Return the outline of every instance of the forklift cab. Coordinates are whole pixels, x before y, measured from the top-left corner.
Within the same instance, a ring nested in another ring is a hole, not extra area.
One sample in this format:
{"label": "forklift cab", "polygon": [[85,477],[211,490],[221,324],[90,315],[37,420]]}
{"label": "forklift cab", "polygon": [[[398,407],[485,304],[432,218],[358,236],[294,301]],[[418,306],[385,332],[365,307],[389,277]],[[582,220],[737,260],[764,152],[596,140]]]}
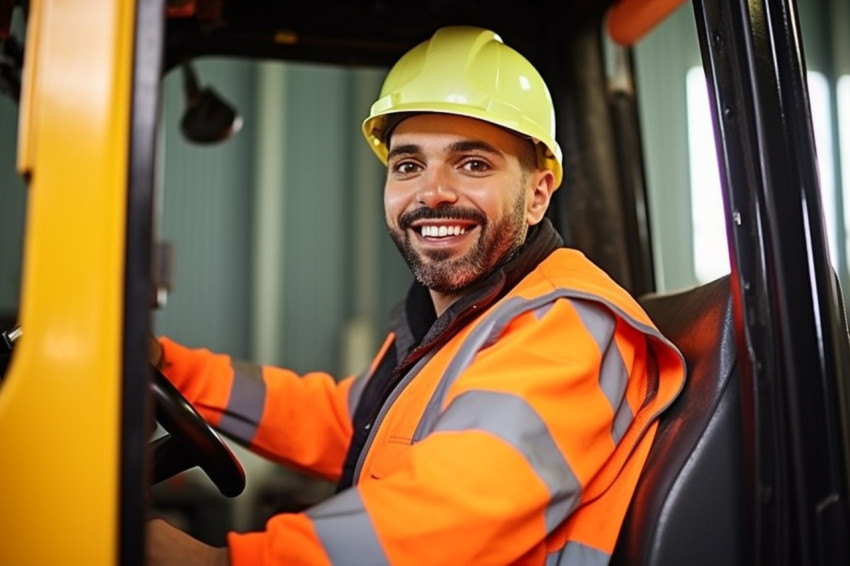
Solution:
{"label": "forklift cab", "polygon": [[[144,523],[153,505],[149,488],[169,484],[194,465],[205,471],[221,496],[239,495],[245,486],[244,455],[219,437],[147,364],[149,332],[190,332],[187,321],[203,327],[213,344],[271,363],[283,341],[287,366],[322,336],[310,325],[345,326],[336,371],[356,365],[373,345],[370,322],[386,311],[383,296],[398,297],[407,275],[382,255],[383,243],[365,227],[380,223],[380,167],[353,151],[305,173],[299,167],[307,149],[363,145],[354,115],[366,111],[386,69],[404,52],[442,25],[469,24],[493,29],[538,67],[554,97],[565,170],[564,188],[557,191],[548,215],[569,246],[578,248],[633,294],[685,355],[689,369],[685,391],[664,415],[611,562],[617,566],[685,564],[847,564],[850,558],[850,374],[847,331],[840,285],[847,267],[830,263],[798,8],[794,0],[605,0],[557,2],[424,2],[399,7],[376,1],[290,3],[259,0],[54,1],[0,0],[0,89],[14,101],[14,128],[0,128],[4,143],[14,145],[13,161],[2,161],[2,194],[26,187],[17,296],[3,336],[9,362],[0,385],[0,457],[8,464],[0,488],[0,564],[144,564]],[[665,259],[652,235],[686,239],[684,228],[653,207],[682,193],[682,186],[654,187],[650,176],[637,50],[666,19],[684,14],[695,30],[711,114],[729,265],[727,274],[676,289],[660,276]],[[210,59],[223,59],[232,90],[252,104],[241,110],[220,97]],[[341,133],[291,134],[289,128],[306,119],[330,121]],[[230,144],[253,169],[237,179],[221,149]],[[351,240],[351,247],[300,237],[320,221],[334,241]],[[286,279],[286,294],[276,288],[299,267],[323,261],[327,272]],[[182,440],[149,443],[154,419]],[[356,292],[347,296],[331,282],[351,274]],[[219,189],[250,184],[250,193]],[[285,328],[292,318],[304,337]],[[380,276],[357,270],[361,261]],[[194,262],[201,253],[212,271]],[[186,458],[188,444],[201,449]]]}

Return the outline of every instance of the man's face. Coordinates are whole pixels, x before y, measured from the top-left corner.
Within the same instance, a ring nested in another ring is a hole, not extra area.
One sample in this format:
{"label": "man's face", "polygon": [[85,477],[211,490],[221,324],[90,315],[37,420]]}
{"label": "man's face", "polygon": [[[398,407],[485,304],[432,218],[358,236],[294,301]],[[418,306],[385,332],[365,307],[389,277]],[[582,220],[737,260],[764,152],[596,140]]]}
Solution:
{"label": "man's face", "polygon": [[[524,242],[529,225],[539,222],[548,203],[551,184],[551,172],[529,171],[522,162],[533,162],[533,149],[530,142],[486,122],[465,117],[442,114],[424,114],[407,118],[395,127],[390,140],[385,200],[386,219],[390,235],[419,281],[437,294],[457,296],[468,285],[487,273]],[[540,202],[545,192],[545,204]]]}

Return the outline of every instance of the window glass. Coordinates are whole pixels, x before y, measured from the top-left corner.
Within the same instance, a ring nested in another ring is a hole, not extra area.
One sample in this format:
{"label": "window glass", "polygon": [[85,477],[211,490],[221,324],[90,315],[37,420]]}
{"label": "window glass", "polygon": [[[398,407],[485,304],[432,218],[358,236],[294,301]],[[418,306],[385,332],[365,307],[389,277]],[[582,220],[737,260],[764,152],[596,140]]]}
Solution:
{"label": "window glass", "polygon": [[840,166],[842,185],[841,189],[844,196],[844,215],[845,237],[845,247],[850,255],[850,216],[850,75],[845,75],[840,77],[837,83],[837,104]]}
{"label": "window glass", "polygon": [[[691,201],[691,215],[693,223],[693,266],[697,281],[708,282],[730,271],[718,167],[705,75],[702,67],[694,67],[688,71],[686,78],[688,117],[688,137]],[[808,72],[808,79],[810,102],[818,158],[821,192],[832,261],[837,264],[837,225],[833,145],[828,81],[822,73]],[[850,110],[850,82],[843,76],[844,105],[839,107],[842,137],[848,140],[842,146],[850,145],[850,129],[846,124]],[[842,165],[848,163],[848,150],[843,148]]]}
{"label": "window glass", "polygon": [[710,281],[730,271],[718,164],[714,141],[706,80],[702,67],[694,67],[688,71],[686,78],[691,205],[691,214],[693,225],[693,246],[694,272],[699,282]]}

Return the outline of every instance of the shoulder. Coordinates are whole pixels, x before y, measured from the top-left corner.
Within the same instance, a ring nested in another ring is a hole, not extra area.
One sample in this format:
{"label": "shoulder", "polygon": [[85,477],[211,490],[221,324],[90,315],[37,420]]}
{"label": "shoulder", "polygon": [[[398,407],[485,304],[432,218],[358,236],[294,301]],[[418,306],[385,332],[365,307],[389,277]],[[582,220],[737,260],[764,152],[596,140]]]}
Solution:
{"label": "shoulder", "polygon": [[619,317],[632,321],[636,326],[654,328],[654,325],[635,299],[619,284],[578,250],[569,248],[559,248],[553,252],[523,279],[509,294],[529,299],[546,300],[571,299],[590,302],[606,308]]}

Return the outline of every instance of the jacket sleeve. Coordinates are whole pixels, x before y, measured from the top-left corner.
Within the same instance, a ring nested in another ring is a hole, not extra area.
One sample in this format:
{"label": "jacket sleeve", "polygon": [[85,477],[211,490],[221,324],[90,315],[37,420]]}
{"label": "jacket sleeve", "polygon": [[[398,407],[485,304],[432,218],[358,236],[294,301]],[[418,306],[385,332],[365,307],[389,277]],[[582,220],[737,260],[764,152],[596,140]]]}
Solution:
{"label": "jacket sleeve", "polygon": [[349,398],[353,378],[346,378],[338,383],[328,374],[316,372],[301,376],[284,369],[247,363],[204,349],[190,349],[164,337],[159,340],[163,350],[162,371],[209,423],[223,433],[270,460],[331,480],[339,479],[352,432]]}
{"label": "jacket sleeve", "polygon": [[680,388],[683,368],[673,355],[661,354],[660,362],[673,364],[666,373],[675,382],[670,388],[655,383],[651,347],[665,348],[602,306],[571,300],[561,300],[520,315],[504,325],[496,324],[471,354],[458,351],[445,373],[458,370],[458,377],[449,384],[437,409],[439,414],[423,435],[409,442],[396,438],[371,448],[378,456],[367,460],[359,484],[302,513],[273,516],[263,533],[229,534],[231,561],[236,565],[374,564],[427,565],[542,564],[552,551],[547,545],[559,536],[569,538],[570,519],[583,513],[585,548],[609,554],[634,484],[613,491],[623,494],[611,508],[597,508],[595,518],[585,510],[601,500],[621,478],[634,482],[642,462],[629,466],[633,473],[621,474],[628,457],[651,441],[652,421]]}

